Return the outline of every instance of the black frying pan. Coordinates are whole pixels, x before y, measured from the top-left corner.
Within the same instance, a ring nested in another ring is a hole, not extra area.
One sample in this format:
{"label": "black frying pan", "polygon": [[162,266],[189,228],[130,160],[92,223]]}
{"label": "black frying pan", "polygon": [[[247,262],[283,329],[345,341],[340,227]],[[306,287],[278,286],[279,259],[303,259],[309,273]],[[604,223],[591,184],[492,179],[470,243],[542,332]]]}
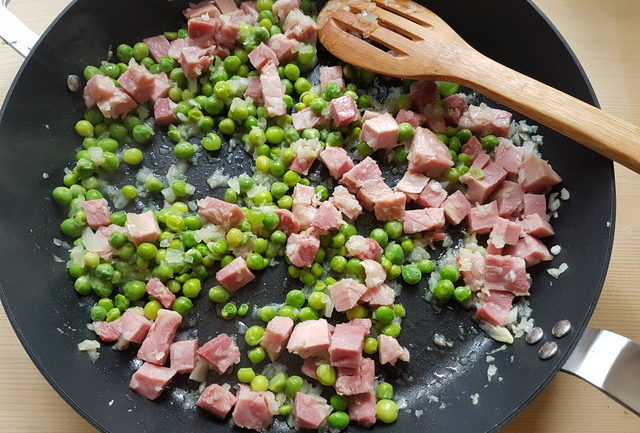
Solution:
{"label": "black frying pan", "polygon": [[[85,109],[80,95],[69,92],[65,84],[68,73],[80,74],[85,64],[96,64],[107,55],[107,47],[182,27],[181,12],[187,1],[125,0],[76,0],[50,27],[20,70],[3,107],[0,124],[0,240],[0,294],[15,331],[36,365],[61,396],[91,423],[104,432],[121,433],[147,431],[180,432],[226,432],[230,428],[201,411],[183,409],[183,391],[168,391],[154,403],[127,390],[135,351],[115,352],[104,346],[95,365],[75,347],[80,340],[96,338],[86,327],[91,300],[78,297],[62,264],[54,262],[54,255],[66,258],[66,251],[53,245],[53,237],[62,237],[57,227],[63,215],[50,198],[51,189],[58,185],[79,141],[72,128]],[[375,428],[387,431],[492,431],[501,426],[531,401],[559,370],[578,341],[595,307],[606,273],[612,244],[615,202],[612,162],[544,127],[539,132],[545,136],[544,155],[565,180],[563,184],[571,193],[571,200],[564,203],[554,224],[557,235],[547,243],[562,245],[562,255],[548,266],[568,263],[571,268],[556,281],[548,275],[543,264],[531,269],[533,280],[531,303],[537,323],[549,334],[556,320],[569,319],[575,330],[559,341],[559,354],[547,362],[537,359],[538,346],[529,346],[522,340],[493,355],[498,372],[489,384],[485,354],[502,346],[479,333],[468,312],[457,308],[439,312],[420,298],[424,288],[405,288],[400,299],[408,311],[400,341],[411,349],[412,362],[383,372],[396,386],[398,396],[405,398],[410,414],[402,413],[395,425]],[[584,72],[562,38],[535,6],[524,0],[491,0],[458,2],[435,0],[425,3],[483,54],[590,103],[598,104]],[[283,269],[260,273],[256,281],[239,292],[235,301],[263,304],[280,298],[297,283],[287,278]],[[184,330],[197,334],[202,342],[220,332],[235,332],[234,323],[216,318],[208,299],[197,303],[198,325]],[[204,181],[213,168],[224,165],[225,150],[219,158],[204,158],[189,176],[202,195],[210,192]],[[455,343],[452,348],[440,348],[432,343],[436,331]],[[154,165],[165,168],[172,162],[155,151]],[[241,172],[250,166],[247,158],[226,171]],[[178,379],[177,387],[194,391],[194,385]],[[335,62],[327,53],[320,54],[322,63]],[[285,424],[276,422],[273,431],[288,430]],[[470,395],[479,393],[479,403],[472,406]],[[158,135],[153,149],[168,140]],[[234,381],[231,374],[221,380]],[[419,418],[414,411],[424,411]]]}

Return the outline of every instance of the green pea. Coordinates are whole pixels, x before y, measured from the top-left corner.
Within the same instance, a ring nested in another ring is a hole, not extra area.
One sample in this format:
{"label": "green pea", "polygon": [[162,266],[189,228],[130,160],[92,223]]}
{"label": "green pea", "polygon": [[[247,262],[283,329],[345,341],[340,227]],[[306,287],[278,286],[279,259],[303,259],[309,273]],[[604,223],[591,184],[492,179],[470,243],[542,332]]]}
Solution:
{"label": "green pea", "polygon": [[403,227],[401,222],[395,221],[389,221],[384,224],[384,229],[387,233],[389,236],[389,238],[394,240],[399,238],[403,233]]}
{"label": "green pea", "polygon": [[458,281],[460,277],[460,274],[458,270],[455,266],[451,265],[447,265],[440,268],[439,273],[441,278],[447,280],[449,280],[454,283]]}
{"label": "green pea", "polygon": [[317,366],[316,370],[316,374],[319,382],[323,385],[328,386],[334,386],[336,379],[336,371],[334,367],[330,364],[326,363],[322,363]]}
{"label": "green pea", "polygon": [[173,153],[178,159],[187,160],[192,158],[195,152],[194,146],[190,143],[185,141],[181,141],[174,146]]}
{"label": "green pea", "polygon": [[383,324],[387,324],[392,322],[395,316],[392,308],[387,306],[381,306],[375,309],[374,318],[378,321]]}
{"label": "green pea", "polygon": [[288,195],[283,195],[283,196],[279,198],[277,203],[279,208],[284,209],[290,209],[292,206],[292,197]]}
{"label": "green pea", "polygon": [[112,265],[107,263],[103,263],[98,265],[95,269],[95,275],[99,278],[106,280],[111,280],[113,277],[115,271]]}
{"label": "green pea", "polygon": [[214,286],[209,289],[208,296],[211,301],[215,303],[224,303],[228,301],[230,295],[228,291],[221,286],[217,285],[219,286]]}
{"label": "green pea", "polygon": [[373,354],[377,353],[378,347],[378,343],[376,339],[372,337],[369,337],[365,338],[363,350],[366,354]]}
{"label": "green pea", "polygon": [[392,264],[397,265],[401,265],[404,261],[404,251],[400,245],[396,244],[388,244],[384,251],[384,257],[388,259]]}
{"label": "green pea", "polygon": [[250,385],[252,391],[259,392],[263,392],[268,390],[269,382],[268,380],[265,376],[261,375],[257,375],[251,380]]}
{"label": "green pea", "polygon": [[471,138],[473,134],[472,133],[469,129],[462,129],[456,132],[456,136],[460,141],[460,142],[464,144],[465,143]]}
{"label": "green pea", "polygon": [[262,362],[265,358],[266,354],[265,350],[262,347],[258,346],[253,348],[248,352],[248,357],[251,362],[255,364]]}
{"label": "green pea", "polygon": [[133,47],[132,51],[133,57],[139,62],[143,60],[144,58],[149,56],[149,49],[148,47],[145,43],[141,42],[137,42]]}
{"label": "green pea", "polygon": [[106,320],[107,315],[107,311],[104,307],[99,305],[96,305],[91,309],[90,314],[91,320],[94,322],[102,321]]}
{"label": "green pea", "polygon": [[158,312],[162,308],[162,304],[157,300],[153,300],[146,303],[143,309],[143,313],[146,318],[150,320],[154,320],[157,318]]}
{"label": "green pea", "polygon": [[388,243],[389,238],[388,233],[384,230],[380,228],[376,228],[371,231],[371,232],[369,237],[375,240],[380,246],[384,248]]}
{"label": "green pea", "polygon": [[335,411],[328,416],[327,420],[328,426],[332,429],[340,431],[346,429],[350,422],[349,416],[346,412],[342,411]]}
{"label": "green pea", "polygon": [[382,382],[377,385],[375,392],[377,400],[388,399],[392,399],[394,394],[393,386],[390,384],[386,382]]}
{"label": "green pea", "polygon": [[447,97],[452,95],[458,92],[459,90],[459,85],[455,83],[441,81],[437,83],[438,90],[441,96],[443,97]]}
{"label": "green pea", "polygon": [[83,226],[79,225],[72,219],[65,219],[60,225],[61,231],[66,235],[76,238],[82,234]]}
{"label": "green pea", "polygon": [[363,278],[364,276],[364,268],[362,265],[360,260],[356,258],[351,258],[347,263],[346,268],[346,272],[357,277]]}
{"label": "green pea", "polygon": [[129,300],[134,301],[140,300],[145,295],[146,291],[145,292],[146,284],[142,281],[134,280],[126,283],[123,287],[123,293]]}
{"label": "green pea", "polygon": [[399,324],[395,323],[389,323],[382,328],[382,333],[391,337],[396,338],[398,337],[401,331],[401,328]]}
{"label": "green pea", "polygon": [[287,317],[291,318],[293,321],[297,321],[299,318],[299,311],[297,308],[287,305],[285,305],[278,310],[278,316]]}
{"label": "green pea", "polygon": [[335,411],[346,411],[349,405],[349,401],[347,396],[337,394],[333,394],[330,398],[329,402]]}
{"label": "green pea", "polygon": [[306,300],[304,293],[301,291],[296,289],[288,292],[286,296],[286,304],[293,307],[300,308],[303,306]]}
{"label": "green pea", "polygon": [[398,415],[398,408],[395,402],[389,399],[381,399],[376,404],[376,415],[378,419],[384,423],[393,423],[397,419]]}
{"label": "green pea", "polygon": [[433,293],[436,298],[441,301],[445,301],[449,300],[454,293],[454,286],[453,282],[447,279],[443,279],[438,281],[433,288]]}
{"label": "green pea", "polygon": [[277,313],[274,307],[272,306],[267,305],[260,308],[258,312],[258,316],[263,322],[267,323],[275,317],[276,317]]}
{"label": "green pea", "polygon": [[85,120],[79,120],[75,125],[75,130],[77,134],[83,137],[92,137],[94,134],[94,127],[89,121]]}
{"label": "green pea", "polygon": [[222,318],[227,319],[232,319],[236,316],[237,312],[237,308],[235,304],[232,302],[226,304],[224,304],[226,305],[222,308],[221,313]]}
{"label": "green pea", "polygon": [[240,368],[237,373],[237,378],[239,382],[244,383],[250,383],[256,376],[256,375],[253,369],[249,367],[243,367],[245,368]]}
{"label": "green pea", "polygon": [[301,322],[309,320],[317,320],[319,316],[317,312],[313,309],[309,307],[304,307],[299,310],[299,319]]}
{"label": "green pea", "polygon": [[459,286],[454,289],[454,291],[453,295],[457,302],[458,302],[463,305],[468,303],[471,299],[472,293],[471,295],[471,290],[466,286]]}
{"label": "green pea", "polygon": [[402,268],[402,277],[404,281],[408,284],[417,284],[422,278],[422,274],[419,268],[415,265],[403,265]]}
{"label": "green pea", "polygon": [[398,139],[399,141],[403,141],[408,140],[412,138],[414,133],[414,129],[412,125],[408,123],[401,123],[397,126],[399,126]]}
{"label": "green pea", "polygon": [[263,338],[265,331],[264,327],[259,326],[255,325],[248,328],[245,334],[245,339],[246,343],[250,346],[257,346]]}
{"label": "green pea", "polygon": [[191,298],[196,298],[199,294],[201,290],[201,280],[193,278],[186,281],[183,285],[183,293],[186,297]]}
{"label": "green pea", "polygon": [[90,277],[84,275],[79,277],[78,277],[74,283],[74,289],[81,295],[85,296],[90,294],[92,290]]}
{"label": "green pea", "polygon": [[422,259],[416,263],[419,269],[423,274],[430,273],[432,272],[435,266],[433,262],[434,261],[432,261],[428,259]]}
{"label": "green pea", "polygon": [[119,60],[124,63],[128,64],[132,57],[134,52],[132,47],[126,44],[121,44],[117,46],[116,50],[116,54]]}
{"label": "green pea", "polygon": [[57,203],[65,205],[69,205],[69,204],[73,198],[73,196],[69,188],[65,187],[56,187],[52,192],[52,196]]}
{"label": "green pea", "polygon": [[137,125],[133,128],[132,132],[132,136],[135,141],[140,144],[146,143],[150,141],[153,135],[153,131],[148,125],[140,124],[142,125]]}
{"label": "green pea", "polygon": [[493,135],[486,135],[480,139],[483,148],[488,152],[490,152],[494,150],[499,144],[499,138]]}

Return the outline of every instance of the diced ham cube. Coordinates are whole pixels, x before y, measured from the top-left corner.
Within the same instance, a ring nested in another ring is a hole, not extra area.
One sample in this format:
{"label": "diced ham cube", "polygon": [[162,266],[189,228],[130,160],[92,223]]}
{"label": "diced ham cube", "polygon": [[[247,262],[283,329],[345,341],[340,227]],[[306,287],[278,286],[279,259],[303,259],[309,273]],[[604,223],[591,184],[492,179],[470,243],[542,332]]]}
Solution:
{"label": "diced ham cube", "polygon": [[216,280],[229,291],[233,293],[242,287],[254,280],[255,276],[251,270],[247,267],[245,259],[242,257],[237,257],[226,266],[220,269],[216,274]]}
{"label": "diced ham cube", "polygon": [[486,252],[487,254],[496,255],[502,255],[502,253],[503,247],[498,248],[494,243],[495,242],[491,239],[490,238],[487,242]]}
{"label": "diced ham cube", "polygon": [[406,197],[403,193],[397,192],[393,192],[375,201],[374,210],[376,219],[380,221],[400,221],[404,219],[405,213]]}
{"label": "diced ham cube", "polygon": [[352,168],[352,169],[345,173],[340,181],[340,183],[346,186],[352,193],[356,193],[359,189],[367,183],[374,182],[378,180],[382,180],[382,173],[376,161],[369,157],[366,158]]}
{"label": "diced ham cube", "polygon": [[178,373],[190,373],[194,370],[196,362],[196,357],[198,346],[198,340],[195,339],[180,341],[173,343],[170,347],[170,367]]}
{"label": "diced ham cube", "polygon": [[522,163],[522,153],[520,149],[513,145],[512,141],[502,138],[500,138],[498,146],[495,151],[495,162],[507,172],[510,177],[518,174],[520,166]]}
{"label": "diced ham cube", "polygon": [[327,117],[314,113],[310,106],[306,108],[293,114],[292,115],[292,121],[294,128],[298,131],[311,128],[318,127],[327,123]]}
{"label": "diced ham cube", "polygon": [[524,199],[524,190],[520,184],[505,180],[494,193],[492,198],[497,202],[499,216],[508,217],[518,213],[521,208],[522,210]]}
{"label": "diced ham cube", "polygon": [[467,154],[474,160],[479,154],[484,153],[484,149],[482,146],[481,142],[473,135],[461,148],[461,152]]}
{"label": "diced ham cube", "polygon": [[471,209],[471,205],[462,192],[457,190],[442,203],[442,207],[447,221],[454,225],[460,224],[464,218],[466,218]]}
{"label": "diced ham cube", "polygon": [[81,240],[84,246],[88,251],[97,253],[102,260],[111,260],[113,253],[115,250],[108,242],[109,237],[115,232],[121,232],[128,235],[127,229],[113,224],[112,225],[99,227],[95,233],[88,227],[84,229]]}
{"label": "diced ham cube", "polygon": [[417,199],[417,203],[422,206],[427,207],[440,207],[444,202],[447,197],[447,191],[443,188],[441,183],[435,179],[430,181],[426,187],[422,190]]}
{"label": "diced ham cube", "polygon": [[329,201],[325,201],[319,207],[313,222],[312,226],[318,233],[325,234],[331,231],[339,229],[343,222],[340,211]]}
{"label": "diced ham cube", "polygon": [[147,283],[146,288],[146,292],[161,303],[165,308],[169,309],[175,300],[175,294],[170,291],[158,278],[151,278]]}
{"label": "diced ham cube", "polygon": [[364,343],[364,337],[368,335],[371,323],[368,318],[368,328],[359,323],[341,323],[336,325],[332,335],[329,350],[330,363],[335,367],[358,369],[363,359],[362,354]]}
{"label": "diced ham cube", "polygon": [[245,91],[244,96],[250,98],[255,102],[261,102],[263,98],[262,94],[262,90],[260,82],[260,78],[257,76],[251,76],[247,78],[247,88]]}
{"label": "diced ham cube", "polygon": [[299,223],[295,220],[292,212],[286,209],[274,209],[273,211],[279,218],[279,223],[277,228],[282,231],[288,236],[293,233],[297,233],[300,231],[300,227]]}
{"label": "diced ham cube", "polygon": [[360,235],[354,235],[349,238],[345,244],[349,257],[356,257],[362,260],[372,259],[373,260],[377,260],[382,256],[383,250],[381,246],[373,238],[366,238]]}
{"label": "diced ham cube", "polygon": [[219,16],[220,12],[219,10],[212,1],[206,1],[195,5],[191,5],[183,11],[183,15],[188,19],[204,15],[207,15],[213,18]]}
{"label": "diced ham cube", "polygon": [[416,81],[411,84],[409,89],[413,105],[420,111],[428,104],[433,103],[438,97],[438,91],[435,82],[431,81]]}
{"label": "diced ham cube", "polygon": [[129,384],[130,389],[142,395],[148,399],[153,400],[159,397],[162,392],[177,372],[175,370],[156,365],[146,362],[133,374]]}
{"label": "diced ham cube", "polygon": [[515,245],[520,237],[523,228],[517,223],[498,216],[497,220],[492,229],[489,238],[495,247],[499,249],[503,248],[506,245]]}
{"label": "diced ham cube", "polygon": [[365,285],[369,288],[380,286],[385,281],[387,276],[386,272],[380,263],[371,259],[361,260],[361,265],[363,266],[365,273]]}
{"label": "diced ham cube", "polygon": [[107,342],[112,342],[116,341],[120,339],[122,334],[121,328],[122,322],[121,317],[111,322],[104,321],[94,322],[94,328],[95,332],[102,341]]}
{"label": "diced ham cube", "polygon": [[285,94],[283,85],[281,81],[275,65],[272,63],[268,63],[263,68],[261,72],[260,79],[264,102],[266,108],[268,113],[269,117],[273,117],[285,114],[286,112],[286,105],[283,99]]}
{"label": "diced ham cube", "polygon": [[272,63],[276,66],[280,65],[279,64],[278,58],[274,51],[269,48],[265,43],[261,43],[257,47],[250,52],[248,56],[250,62],[254,68],[260,71],[267,63]]}
{"label": "diced ham cube", "polygon": [[354,222],[362,212],[362,208],[359,202],[354,195],[349,192],[345,187],[338,185],[334,189],[329,201],[348,218]]}
{"label": "diced ham cube", "polygon": [[257,392],[251,391],[247,385],[241,385],[236,397],[238,398],[232,415],[233,423],[238,427],[260,431],[266,430],[272,422],[274,412],[278,412],[273,407],[275,399],[274,394],[268,391],[264,392]]}
{"label": "diced ham cube", "polygon": [[320,87],[322,91],[329,83],[334,83],[338,84],[341,90],[345,90],[345,85],[343,77],[342,68],[339,66],[333,66],[329,67],[327,66],[323,66],[319,68],[320,78]]}
{"label": "diced ham cube", "polygon": [[258,19],[259,13],[257,9],[256,1],[244,1],[240,3],[240,8],[244,14],[244,21],[252,25],[256,24]]}
{"label": "diced ham cube", "polygon": [[298,44],[297,41],[289,38],[283,34],[276,34],[271,37],[267,42],[267,44],[271,50],[275,53],[277,58],[280,63],[283,64],[292,57],[294,49]]}
{"label": "diced ham cube", "polygon": [[216,41],[222,48],[231,49],[235,46],[239,32],[239,24],[242,20],[243,14],[241,13],[238,15],[221,14],[219,18],[221,22],[220,29],[216,36]]}
{"label": "diced ham cube", "polygon": [[469,173],[467,173],[460,177],[460,182],[467,185],[467,197],[471,202],[484,203],[491,193],[498,188],[507,175],[506,171],[496,164],[490,161],[487,166],[483,170],[483,177],[478,179]]}
{"label": "diced ham cube", "polygon": [[298,184],[294,187],[293,196],[292,194],[293,202],[292,210],[294,218],[299,225],[301,229],[305,230],[311,226],[317,212],[318,199],[317,198],[313,187]]}
{"label": "diced ham cube", "polygon": [[526,265],[524,259],[517,257],[509,256],[487,255],[485,259],[485,286],[488,290],[505,291],[510,292],[518,296],[529,294],[529,289],[531,282],[531,278],[526,272]]}
{"label": "diced ham cube", "polygon": [[276,0],[272,7],[272,12],[273,10],[274,15],[278,16],[279,20],[283,22],[291,11],[300,7],[300,0]]}
{"label": "diced ham cube", "polygon": [[286,36],[292,39],[295,39],[301,42],[310,42],[315,41],[317,29],[317,24],[308,16],[296,8],[290,11],[284,21],[282,28]]}
{"label": "diced ham cube", "polygon": [[442,208],[427,208],[423,209],[406,211],[403,223],[404,232],[407,234],[411,234],[434,230],[443,227],[445,222],[444,211]]}
{"label": "diced ham cube", "polygon": [[373,149],[392,149],[398,145],[398,134],[399,130],[398,123],[390,114],[386,113],[372,118],[371,118],[363,122],[360,137],[360,139],[364,141]]}
{"label": "diced ham cube", "polygon": [[331,337],[331,333],[330,326],[325,319],[319,319],[317,320],[309,320],[299,323],[295,326],[287,344],[287,350],[305,359],[311,357],[327,358]]}
{"label": "diced ham cube", "polygon": [[198,399],[196,405],[201,408],[211,413],[220,419],[224,419],[235,405],[237,401],[236,397],[229,391],[229,385],[225,385],[221,386],[217,384],[212,384],[206,387]]}
{"label": "diced ham cube", "polygon": [[361,118],[361,120],[364,124],[364,122],[375,117],[381,116],[384,113],[377,112],[370,110],[365,110]]}
{"label": "diced ham cube", "polygon": [[169,79],[166,74],[162,73],[158,73],[153,75],[155,82],[152,93],[149,98],[149,101],[155,103],[159,99],[167,97],[169,90],[171,86]]}
{"label": "diced ham cube", "polygon": [[367,427],[373,426],[376,422],[376,399],[374,391],[355,395],[349,397],[349,416],[352,421],[354,421],[360,425]]}
{"label": "diced ham cube", "polygon": [[172,57],[175,60],[179,61],[181,56],[182,49],[192,44],[195,45],[190,39],[186,38],[179,38],[170,42],[170,47],[168,51],[168,55]]}
{"label": "diced ham cube", "polygon": [[552,256],[546,246],[539,240],[527,234],[526,234],[513,246],[508,246],[503,249],[503,254],[521,258],[525,261],[527,267],[533,266],[543,261],[548,261],[552,259]]}
{"label": "diced ham cube", "polygon": [[424,115],[418,113],[412,112],[414,111],[404,109],[400,109],[396,116],[395,120],[398,124],[403,123],[408,123],[415,128],[415,127],[422,126],[426,119]]}
{"label": "diced ham cube", "polygon": [[301,369],[301,373],[315,380],[318,380],[317,373],[317,366],[323,360],[316,358],[306,358],[303,362]]}
{"label": "diced ham cube", "polygon": [[182,321],[182,317],[179,313],[170,310],[160,309],[158,314],[146,337],[137,353],[137,358],[158,365],[164,365],[169,355],[169,350],[178,328]]}
{"label": "diced ham cube", "polygon": [[86,83],[83,96],[87,108],[97,105],[100,111],[105,117],[114,119],[122,117],[138,106],[136,101],[127,94],[123,89],[116,87],[112,79],[104,75],[96,74]]}
{"label": "diced ham cube", "polygon": [[198,213],[206,219],[214,224],[221,226],[226,230],[233,227],[237,227],[241,223],[245,216],[241,209],[238,205],[226,202],[213,197],[206,197],[198,201]]}
{"label": "diced ham cube", "polygon": [[87,224],[94,230],[101,226],[108,226],[111,224],[110,217],[110,211],[108,203],[103,197],[98,199],[88,200],[81,203],[84,212],[86,216]]}
{"label": "diced ham cube", "polygon": [[163,57],[168,55],[168,51],[170,47],[170,43],[164,35],[159,35],[152,37],[143,39],[143,41],[147,46],[151,55],[156,62],[160,62]]}
{"label": "diced ham cube", "polygon": [[548,220],[549,218],[546,212],[547,208],[546,198],[544,194],[530,194],[528,193],[523,195],[523,216],[534,214],[540,215],[543,219]]}
{"label": "diced ham cube", "polygon": [[472,105],[463,113],[458,122],[458,127],[468,129],[477,134],[482,135],[492,134],[500,137],[504,137],[508,136],[510,124],[512,118],[512,114],[506,111],[492,108],[482,104],[479,106]]}
{"label": "diced ham cube", "polygon": [[318,429],[325,421],[332,411],[332,408],[323,397],[315,395],[305,394],[301,392],[298,392],[295,397],[294,405],[295,409],[295,425],[297,429]]}
{"label": "diced ham cube", "polygon": [[359,119],[359,113],[355,102],[352,97],[348,95],[345,95],[334,99],[330,103],[330,112],[334,123],[338,126],[343,126]]}
{"label": "diced ham cube", "polygon": [[167,98],[160,98],[155,101],[154,107],[154,116],[155,122],[159,125],[166,125],[178,122],[178,118],[175,109],[176,105],[171,99]]}
{"label": "diced ham cube", "polygon": [[240,352],[234,340],[225,333],[220,334],[203,345],[197,350],[197,355],[206,361],[211,369],[215,371],[220,375],[224,374],[228,369],[230,367],[240,362]]}
{"label": "diced ham cube", "polygon": [[[412,200],[417,200],[420,194],[425,188],[429,182],[430,179],[422,174],[407,171],[395,187],[395,191],[404,193],[407,198],[407,201]],[[446,191],[445,196],[446,198]]]}
{"label": "diced ham cube", "polygon": [[294,326],[294,322],[290,317],[276,316],[267,324],[264,336],[259,345],[264,348],[271,361],[275,361],[280,355],[282,351],[286,346]]}
{"label": "diced ham cube", "polygon": [[238,8],[234,0],[213,0],[218,8],[222,14],[229,14],[234,12],[238,10]]}
{"label": "diced ham cube", "polygon": [[474,159],[470,169],[478,168],[483,169],[488,165],[491,160],[491,158],[487,153],[483,151],[478,154]]}
{"label": "diced ham cube", "polygon": [[544,192],[562,181],[560,177],[547,162],[535,154],[531,154],[525,158],[520,166],[519,177],[519,183],[521,183],[526,192],[530,192],[539,193]]}
{"label": "diced ham cube", "polygon": [[286,249],[286,255],[294,266],[303,267],[307,267],[312,265],[320,246],[320,242],[317,234],[312,231],[306,231],[297,235],[296,233],[290,235],[287,240]]}
{"label": "diced ham cube", "polygon": [[415,130],[408,157],[409,165],[409,171],[424,173],[431,177],[437,177],[448,168],[453,167],[453,161],[450,153],[446,145],[429,129],[418,127]]}
{"label": "diced ham cube", "polygon": [[470,210],[468,217],[468,228],[470,233],[489,233],[497,221],[498,217],[498,212],[497,203],[494,201],[485,205],[477,205]]}
{"label": "diced ham cube", "polygon": [[431,104],[427,104],[422,111],[425,118],[425,123],[427,128],[433,132],[439,134],[446,134],[446,125],[444,117],[445,113],[445,108],[443,103],[439,100]]}
{"label": "diced ham cube", "polygon": [[367,291],[367,287],[350,278],[345,278],[329,286],[329,290],[331,298],[336,310],[340,312],[343,312],[356,306],[359,300]]}
{"label": "diced ham cube", "polygon": [[505,325],[515,297],[511,292],[489,291],[489,294],[483,293],[479,295],[479,301],[477,305],[477,309],[475,315],[476,319],[490,323],[497,326],[501,326]]}
{"label": "diced ham cube", "polygon": [[160,235],[161,231],[153,212],[149,211],[139,214],[127,213],[127,218],[126,227],[128,231],[130,240],[137,245],[144,242],[155,242]]}
{"label": "diced ham cube", "polygon": [[376,203],[393,194],[393,190],[381,178],[376,180],[372,180],[361,187],[357,193],[357,197],[362,206],[369,211],[373,211]]}
{"label": "diced ham cube", "polygon": [[338,367],[338,376],[335,385],[336,392],[341,395],[346,395],[350,396],[370,392],[373,390],[375,378],[375,362],[369,358],[363,358],[358,367],[350,368]]}
{"label": "diced ham cube", "polygon": [[484,287],[485,275],[485,257],[477,251],[473,252],[465,248],[461,248],[456,258],[456,262],[465,283],[474,293],[480,290]]}
{"label": "diced ham cube", "polygon": [[212,48],[202,48],[195,46],[188,46],[183,48],[180,53],[180,63],[185,76],[189,78],[197,77],[205,71],[210,65],[213,59]]}
{"label": "diced ham cube", "polygon": [[121,330],[121,338],[129,342],[141,344],[147,335],[153,323],[153,322],[149,320],[141,313],[134,308],[130,308],[125,311],[120,320]]}
{"label": "diced ham cube", "polygon": [[444,117],[447,122],[454,125],[457,125],[462,114],[468,109],[468,105],[465,96],[462,94],[455,94],[448,97],[443,100],[446,110]]}
{"label": "diced ham cube", "polygon": [[203,48],[207,48],[215,44],[216,40],[216,36],[219,32],[222,21],[218,18],[211,18],[206,15],[194,18],[188,20],[188,36],[193,42],[193,44]]}
{"label": "diced ham cube", "polygon": [[302,175],[306,175],[322,149],[322,146],[317,138],[309,139],[302,138],[291,144],[291,148],[296,155],[288,168]]}
{"label": "diced ham cube", "polygon": [[536,213],[525,216],[522,220],[521,224],[523,231],[528,234],[537,238],[541,238],[551,236],[553,236],[555,233],[552,227],[547,220]]}
{"label": "diced ham cube", "polygon": [[386,364],[395,365],[398,359],[409,362],[409,353],[407,349],[402,347],[395,338],[382,334],[377,336],[378,344],[379,360],[382,365]]}
{"label": "diced ham cube", "polygon": [[320,160],[322,161],[327,168],[331,176],[335,179],[339,179],[354,166],[353,162],[346,152],[346,150],[340,147],[326,147],[319,155]]}
{"label": "diced ham cube", "polygon": [[392,288],[385,284],[381,284],[377,286],[370,287],[364,295],[360,298],[359,303],[367,303],[371,308],[375,308],[379,306],[389,306],[393,304],[395,299],[395,292]]}

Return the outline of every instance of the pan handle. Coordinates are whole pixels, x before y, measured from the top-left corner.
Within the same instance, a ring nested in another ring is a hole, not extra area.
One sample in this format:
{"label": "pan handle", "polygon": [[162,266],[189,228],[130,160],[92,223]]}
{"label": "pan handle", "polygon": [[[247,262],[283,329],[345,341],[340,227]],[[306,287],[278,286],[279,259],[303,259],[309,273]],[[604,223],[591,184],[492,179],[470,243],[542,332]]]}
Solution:
{"label": "pan handle", "polygon": [[591,328],[587,328],[573,352],[560,370],[577,376],[590,383],[636,414],[640,416],[640,345],[627,338],[612,332]]}
{"label": "pan handle", "polygon": [[7,9],[8,0],[2,0],[0,4],[0,38],[6,43],[16,50],[21,56],[26,57],[29,53],[39,38],[39,36],[25,25],[22,21]]}

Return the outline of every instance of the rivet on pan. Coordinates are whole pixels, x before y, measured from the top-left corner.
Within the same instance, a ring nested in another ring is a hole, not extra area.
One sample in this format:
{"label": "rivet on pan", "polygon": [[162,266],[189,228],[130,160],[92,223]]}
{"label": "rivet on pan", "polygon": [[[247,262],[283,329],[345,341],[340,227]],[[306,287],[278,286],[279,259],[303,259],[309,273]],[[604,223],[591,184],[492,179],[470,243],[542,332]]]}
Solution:
{"label": "rivet on pan", "polygon": [[76,75],[69,75],[67,78],[67,85],[69,90],[73,92],[77,92],[82,88],[82,84],[80,78]]}
{"label": "rivet on pan", "polygon": [[547,360],[551,358],[556,355],[558,351],[558,347],[556,342],[552,341],[548,341],[539,349],[538,354],[539,358],[543,360]]}
{"label": "rivet on pan", "polygon": [[544,331],[539,327],[533,327],[527,334],[525,339],[527,343],[532,345],[536,344],[542,340],[544,336]]}
{"label": "rivet on pan", "polygon": [[553,326],[552,331],[552,335],[557,338],[561,338],[568,334],[570,331],[572,327],[571,323],[567,320],[560,320]]}

